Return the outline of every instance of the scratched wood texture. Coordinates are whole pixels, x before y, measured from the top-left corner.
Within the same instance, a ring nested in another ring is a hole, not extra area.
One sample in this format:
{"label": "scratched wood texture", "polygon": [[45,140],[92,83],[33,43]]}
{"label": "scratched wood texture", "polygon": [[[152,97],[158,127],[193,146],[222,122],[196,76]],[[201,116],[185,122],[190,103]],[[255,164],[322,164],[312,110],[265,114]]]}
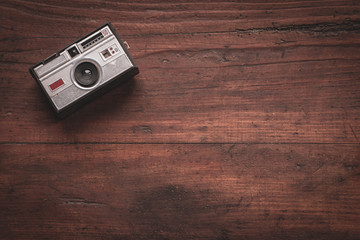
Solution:
{"label": "scratched wood texture", "polygon": [[[68,1],[52,0],[46,1],[4,0],[0,5],[0,239],[303,239],[360,239],[360,1],[202,1]],[[64,120],[56,120],[39,88],[28,72],[29,67],[107,22],[112,22],[122,39],[130,44],[130,52],[140,68],[140,73],[133,80],[95,100]]]}

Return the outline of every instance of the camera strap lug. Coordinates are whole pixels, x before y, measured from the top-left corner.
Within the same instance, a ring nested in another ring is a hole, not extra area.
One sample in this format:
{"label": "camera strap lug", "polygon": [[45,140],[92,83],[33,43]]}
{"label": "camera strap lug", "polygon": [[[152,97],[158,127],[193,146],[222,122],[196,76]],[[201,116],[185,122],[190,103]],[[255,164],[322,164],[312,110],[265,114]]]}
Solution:
{"label": "camera strap lug", "polygon": [[128,48],[126,49],[130,49],[130,47],[128,43],[126,42],[128,41],[123,41],[124,45]]}

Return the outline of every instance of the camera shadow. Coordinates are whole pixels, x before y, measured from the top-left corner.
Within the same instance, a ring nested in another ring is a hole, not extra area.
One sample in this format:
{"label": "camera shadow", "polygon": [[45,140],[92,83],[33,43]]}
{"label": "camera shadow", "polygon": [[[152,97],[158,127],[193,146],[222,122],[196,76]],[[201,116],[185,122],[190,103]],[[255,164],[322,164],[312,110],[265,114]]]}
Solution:
{"label": "camera shadow", "polygon": [[136,88],[136,77],[132,78],[108,91],[104,94],[90,101],[63,119],[59,119],[58,122],[60,122],[63,129],[63,134],[68,135],[67,139],[72,140],[74,139],[74,135],[84,132],[89,131],[89,128],[93,128],[98,125],[102,125],[108,123],[103,119],[115,118],[121,114],[126,114],[126,112],[118,113],[123,110],[125,105],[129,104],[129,100],[133,95]]}

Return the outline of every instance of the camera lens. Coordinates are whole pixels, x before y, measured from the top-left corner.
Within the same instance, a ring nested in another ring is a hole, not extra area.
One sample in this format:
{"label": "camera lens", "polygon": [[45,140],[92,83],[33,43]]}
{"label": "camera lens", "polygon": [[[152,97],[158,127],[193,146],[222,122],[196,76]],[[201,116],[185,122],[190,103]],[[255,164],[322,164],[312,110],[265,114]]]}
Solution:
{"label": "camera lens", "polygon": [[99,72],[97,68],[93,63],[89,62],[83,62],[76,67],[74,72],[74,76],[77,83],[84,87],[90,87],[92,86],[98,81],[99,77]]}

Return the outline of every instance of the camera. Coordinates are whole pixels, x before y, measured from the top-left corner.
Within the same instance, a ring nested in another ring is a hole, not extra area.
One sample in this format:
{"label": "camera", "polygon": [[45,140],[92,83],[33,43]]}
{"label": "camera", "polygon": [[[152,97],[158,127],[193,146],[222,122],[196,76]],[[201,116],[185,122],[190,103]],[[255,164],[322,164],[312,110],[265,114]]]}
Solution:
{"label": "camera", "polygon": [[39,63],[30,68],[30,72],[45,94],[57,116],[62,118],[68,115],[89,101],[95,98],[121,83],[131,78],[139,73],[138,67],[128,52],[124,44],[120,39],[111,23],[106,24],[84,37],[78,40]]}

